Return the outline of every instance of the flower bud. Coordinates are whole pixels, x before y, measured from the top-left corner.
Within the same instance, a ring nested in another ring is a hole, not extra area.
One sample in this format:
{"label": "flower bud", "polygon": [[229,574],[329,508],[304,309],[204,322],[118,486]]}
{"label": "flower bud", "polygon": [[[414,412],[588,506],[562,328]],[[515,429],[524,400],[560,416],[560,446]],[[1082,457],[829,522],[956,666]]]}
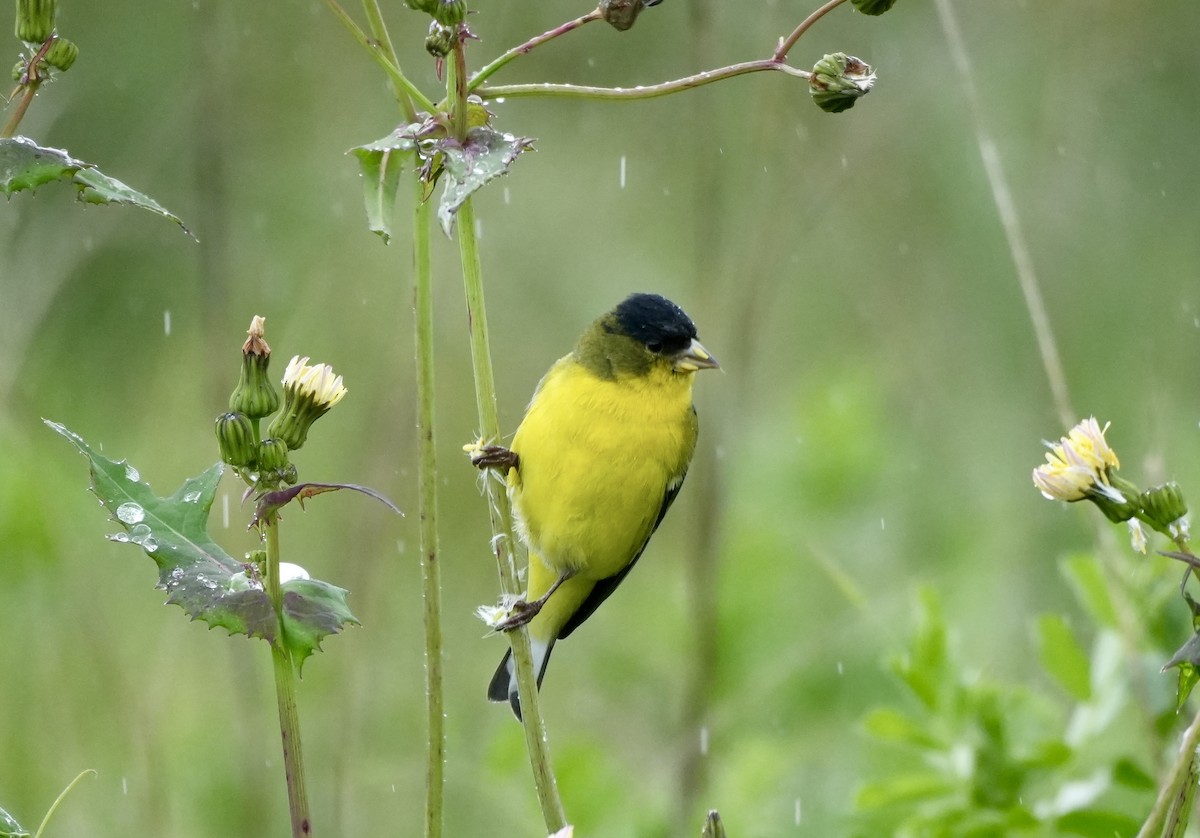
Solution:
{"label": "flower bud", "polygon": [[435,0],[431,4],[430,13],[436,22],[448,27],[454,27],[464,22],[467,14],[466,0]]}
{"label": "flower bud", "polygon": [[215,431],[223,461],[235,467],[246,467],[253,466],[256,460],[256,452],[253,427],[249,418],[241,413],[230,412],[219,416],[216,421]]}
{"label": "flower bud", "polygon": [[252,419],[260,419],[276,411],[280,403],[280,397],[268,376],[270,348],[263,338],[264,317],[255,316],[248,331],[249,336],[242,348],[242,368],[238,384],[231,396],[229,404],[231,411],[242,413]]}
{"label": "flower bud", "polygon": [[16,37],[27,43],[41,45],[53,35],[56,12],[57,0],[17,0],[16,24],[15,29]]}
{"label": "flower bud", "polygon": [[79,49],[75,43],[65,38],[56,37],[44,55],[44,61],[51,66],[61,71],[65,71],[69,69],[78,57]]}
{"label": "flower bud", "polygon": [[304,443],[311,425],[341,400],[346,392],[342,377],[335,374],[330,366],[325,364],[308,365],[309,357],[294,356],[288,366],[283,377],[284,397],[284,408],[270,424],[269,437],[284,441],[290,450],[299,449]]}
{"label": "flower bud", "polygon": [[600,0],[599,7],[603,19],[619,31],[626,31],[632,27],[641,11],[645,7],[657,5],[662,0],[654,0],[650,2],[643,0]]}
{"label": "flower bud", "polygon": [[874,16],[880,15],[891,9],[896,0],[851,0],[853,6],[864,14]]}
{"label": "flower bud", "polygon": [[1146,490],[1139,498],[1143,513],[1148,523],[1160,532],[1169,532],[1170,528],[1186,516],[1188,512],[1187,504],[1177,483],[1171,482]]}
{"label": "flower bud", "polygon": [[872,67],[859,59],[842,53],[825,55],[813,68],[809,81],[810,94],[817,105],[826,112],[837,113],[847,110],[855,104],[856,100],[869,92],[875,83],[876,77]]}
{"label": "flower bud", "polygon": [[434,21],[430,26],[425,43],[426,51],[435,58],[444,58],[453,50],[457,37],[454,29]]}
{"label": "flower bud", "polygon": [[411,9],[415,11],[423,12],[432,14],[434,8],[437,4],[439,0],[405,0],[406,5]]}
{"label": "flower bud", "polygon": [[19,61],[13,66],[12,74],[13,82],[22,83],[26,80],[27,62],[23,61]]}
{"label": "flower bud", "polygon": [[259,443],[257,455],[257,468],[264,473],[272,473],[285,471],[290,464],[288,457],[288,448],[285,442],[279,439],[268,438],[263,440]]}

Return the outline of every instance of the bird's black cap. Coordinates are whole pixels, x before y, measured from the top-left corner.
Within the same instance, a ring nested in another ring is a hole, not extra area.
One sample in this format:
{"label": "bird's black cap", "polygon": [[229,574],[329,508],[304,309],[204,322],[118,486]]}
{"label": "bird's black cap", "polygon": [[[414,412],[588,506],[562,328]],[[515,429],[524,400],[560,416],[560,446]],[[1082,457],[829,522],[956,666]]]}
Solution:
{"label": "bird's black cap", "polygon": [[642,343],[655,352],[669,355],[686,349],[697,334],[696,326],[680,307],[660,295],[641,293],[631,295],[618,305],[613,313],[615,321],[616,331]]}

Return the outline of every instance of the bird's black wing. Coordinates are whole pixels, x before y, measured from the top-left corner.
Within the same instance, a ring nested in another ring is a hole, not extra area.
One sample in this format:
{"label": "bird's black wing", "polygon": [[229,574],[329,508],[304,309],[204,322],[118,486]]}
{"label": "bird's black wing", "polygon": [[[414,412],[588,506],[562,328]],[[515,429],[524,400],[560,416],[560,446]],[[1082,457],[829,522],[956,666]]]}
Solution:
{"label": "bird's black wing", "polygon": [[597,582],[588,596],[576,611],[566,622],[558,634],[558,638],[565,638],[590,617],[595,610],[609,597],[632,569],[644,551],[651,537],[661,523],[680,490],[686,475],[686,470],[677,483],[666,491],[656,520],[648,536],[637,553],[625,568],[615,575]]}

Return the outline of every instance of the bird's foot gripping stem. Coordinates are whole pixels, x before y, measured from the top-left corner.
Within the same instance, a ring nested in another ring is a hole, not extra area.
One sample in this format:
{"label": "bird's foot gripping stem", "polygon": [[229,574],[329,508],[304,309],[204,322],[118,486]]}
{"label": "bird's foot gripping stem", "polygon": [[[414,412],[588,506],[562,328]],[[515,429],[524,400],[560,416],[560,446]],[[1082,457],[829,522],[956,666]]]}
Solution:
{"label": "bird's foot gripping stem", "polygon": [[486,445],[480,442],[464,446],[464,450],[468,455],[472,465],[481,470],[492,469],[505,471],[519,466],[519,458],[516,452],[499,445]]}
{"label": "bird's foot gripping stem", "polygon": [[534,619],[553,593],[565,582],[573,576],[573,572],[561,574],[545,593],[537,599],[532,601],[519,600],[510,607],[509,616],[494,626],[495,631],[508,632],[517,629]]}

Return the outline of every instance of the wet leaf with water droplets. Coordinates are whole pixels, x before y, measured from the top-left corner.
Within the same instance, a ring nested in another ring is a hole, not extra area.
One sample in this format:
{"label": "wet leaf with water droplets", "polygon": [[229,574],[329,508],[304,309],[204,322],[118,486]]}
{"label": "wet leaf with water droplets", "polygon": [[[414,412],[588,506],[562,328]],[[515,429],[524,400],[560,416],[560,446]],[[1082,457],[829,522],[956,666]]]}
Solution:
{"label": "wet leaf with water droplets", "polygon": [[24,190],[33,190],[45,184],[58,180],[73,182],[79,189],[79,198],[82,202],[96,204],[125,204],[138,207],[158,214],[176,223],[188,235],[193,236],[179,218],[150,197],[103,173],[92,164],[73,158],[64,150],[41,146],[26,137],[0,138],[0,193],[8,195]]}
{"label": "wet leaf with water droplets", "polygon": [[[126,531],[107,536],[111,541],[136,544],[154,560],[159,569],[158,587],[168,592],[167,604],[177,604],[191,617],[230,631],[275,642],[280,624],[262,585],[248,584],[244,564],[226,553],[207,533],[208,518],[224,466],[218,463],[197,477],[189,478],[173,495],[159,499],[147,484],[131,478],[137,472],[123,462],[115,462],[94,451],[83,439],[58,423],[47,421],[48,426],[69,440],[90,462],[93,492]],[[345,623],[358,623],[346,606],[346,591],[316,580],[295,579],[284,584],[283,628],[286,641],[299,662],[318,649],[322,637],[338,632]]]}
{"label": "wet leaf with water droplets", "polygon": [[460,207],[471,195],[496,178],[507,173],[518,156],[532,146],[533,140],[495,131],[488,126],[471,128],[463,144],[451,139],[440,141],[439,147],[444,156],[444,190],[436,213],[446,236],[451,236],[455,217]]}

